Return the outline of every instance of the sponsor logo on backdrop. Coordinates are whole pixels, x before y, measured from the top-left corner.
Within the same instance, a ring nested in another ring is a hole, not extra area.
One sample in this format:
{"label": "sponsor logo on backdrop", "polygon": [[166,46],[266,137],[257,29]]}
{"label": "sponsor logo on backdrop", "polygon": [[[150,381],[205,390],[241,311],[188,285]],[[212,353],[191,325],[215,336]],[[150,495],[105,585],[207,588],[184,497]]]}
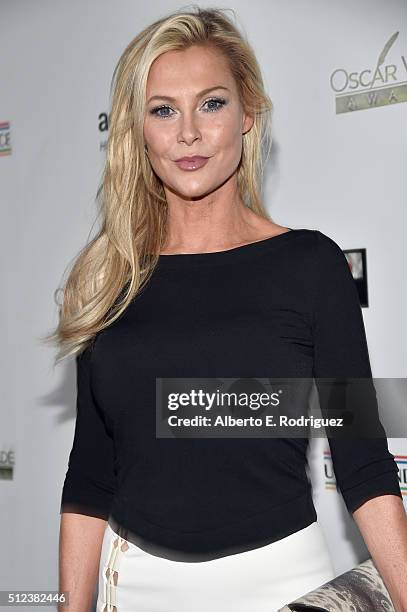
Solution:
{"label": "sponsor logo on backdrop", "polygon": [[330,77],[330,86],[335,93],[336,109],[336,114],[344,113],[383,106],[387,106],[407,101],[407,59],[404,55],[396,56],[393,64],[387,57],[389,53],[394,58],[394,46],[399,35],[398,31],[391,35],[373,64],[359,71],[341,67],[334,70]]}
{"label": "sponsor logo on backdrop", "polygon": [[[407,455],[393,455],[398,466],[399,484],[400,482],[400,490],[403,496],[404,503],[407,507]],[[337,486],[335,477],[333,464],[331,454],[329,450],[323,451],[325,483],[325,489],[330,490],[337,490]]]}
{"label": "sponsor logo on backdrop", "polygon": [[107,143],[108,121],[108,114],[106,113],[100,113],[98,117],[98,130],[101,135],[103,139],[104,140],[101,140],[99,145],[100,151],[105,151],[106,149]]}
{"label": "sponsor logo on backdrop", "polygon": [[0,123],[0,156],[12,155],[10,154],[12,153],[11,140],[10,123],[5,121]]}
{"label": "sponsor logo on backdrop", "polygon": [[337,490],[336,480],[335,477],[331,455],[329,450],[325,450],[323,453],[324,465],[325,485],[325,489],[332,490]]}
{"label": "sponsor logo on backdrop", "polygon": [[407,504],[407,455],[394,455],[394,456],[399,468],[399,477],[401,493],[405,496],[405,501]]}
{"label": "sponsor logo on backdrop", "polygon": [[13,480],[14,468],[15,461],[14,458],[14,451],[10,449],[8,450],[4,449],[0,449],[0,480]]}

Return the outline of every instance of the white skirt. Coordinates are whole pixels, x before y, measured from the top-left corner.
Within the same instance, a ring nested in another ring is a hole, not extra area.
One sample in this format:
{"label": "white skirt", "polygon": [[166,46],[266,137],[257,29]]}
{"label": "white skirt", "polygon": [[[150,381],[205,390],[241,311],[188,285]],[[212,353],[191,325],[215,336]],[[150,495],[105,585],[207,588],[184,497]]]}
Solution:
{"label": "white skirt", "polygon": [[143,548],[134,543],[134,537],[126,540],[126,532],[110,520],[115,529],[107,522],[102,546],[99,569],[97,612],[275,612],[288,603],[316,588],[335,577],[334,571],[322,529],[318,521],[278,541],[246,551],[204,561],[192,562],[171,559],[151,553],[157,550],[152,544],[150,551],[145,550],[145,542],[141,540]]}

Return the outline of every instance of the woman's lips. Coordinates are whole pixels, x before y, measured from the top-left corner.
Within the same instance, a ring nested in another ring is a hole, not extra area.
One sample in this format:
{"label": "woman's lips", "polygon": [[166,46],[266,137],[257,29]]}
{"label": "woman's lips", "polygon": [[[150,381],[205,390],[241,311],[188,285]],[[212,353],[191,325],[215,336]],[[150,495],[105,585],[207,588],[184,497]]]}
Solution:
{"label": "woman's lips", "polygon": [[180,168],[184,170],[196,170],[204,166],[207,162],[209,158],[203,157],[193,157],[189,158],[184,158],[179,160],[175,162],[178,166]]}

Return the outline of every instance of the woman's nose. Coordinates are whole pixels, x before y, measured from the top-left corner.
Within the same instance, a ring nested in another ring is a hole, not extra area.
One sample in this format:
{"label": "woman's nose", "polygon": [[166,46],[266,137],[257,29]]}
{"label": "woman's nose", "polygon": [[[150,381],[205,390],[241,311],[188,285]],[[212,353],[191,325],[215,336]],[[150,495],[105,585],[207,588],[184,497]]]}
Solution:
{"label": "woman's nose", "polygon": [[199,128],[197,124],[197,120],[193,113],[185,113],[182,118],[180,123],[179,140],[184,142],[189,145],[191,145],[195,139],[200,139],[200,132]]}

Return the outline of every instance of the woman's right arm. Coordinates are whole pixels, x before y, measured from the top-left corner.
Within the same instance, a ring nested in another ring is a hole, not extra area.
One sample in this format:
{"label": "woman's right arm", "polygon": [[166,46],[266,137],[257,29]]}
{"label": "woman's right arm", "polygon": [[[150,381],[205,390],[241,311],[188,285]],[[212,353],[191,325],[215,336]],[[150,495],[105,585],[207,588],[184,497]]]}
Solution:
{"label": "woman's right arm", "polygon": [[98,573],[101,549],[107,522],[102,519],[85,515],[63,512],[61,516],[59,542],[59,591],[68,592],[69,606],[58,606],[58,612],[90,612],[98,579]]}
{"label": "woman's right arm", "polygon": [[116,487],[116,477],[114,469],[115,458],[114,443],[112,437],[106,428],[105,418],[94,397],[91,381],[91,351],[89,346],[76,357],[77,387],[77,411],[73,444],[69,457],[68,466],[63,487],[60,512],[61,516],[59,540],[59,591],[68,591],[70,606],[60,606],[59,612],[89,612],[96,584],[103,539]]}

